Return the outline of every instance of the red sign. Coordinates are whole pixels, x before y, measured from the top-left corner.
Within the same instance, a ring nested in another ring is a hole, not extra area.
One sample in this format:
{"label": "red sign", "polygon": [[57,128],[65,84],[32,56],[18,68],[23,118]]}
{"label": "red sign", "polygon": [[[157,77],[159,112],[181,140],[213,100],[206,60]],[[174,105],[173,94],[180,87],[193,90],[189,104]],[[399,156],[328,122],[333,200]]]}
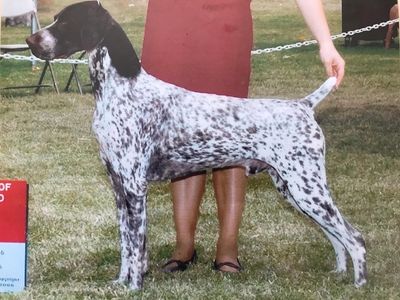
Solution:
{"label": "red sign", "polygon": [[0,242],[13,243],[26,243],[27,219],[27,206],[28,186],[25,181],[0,180]]}

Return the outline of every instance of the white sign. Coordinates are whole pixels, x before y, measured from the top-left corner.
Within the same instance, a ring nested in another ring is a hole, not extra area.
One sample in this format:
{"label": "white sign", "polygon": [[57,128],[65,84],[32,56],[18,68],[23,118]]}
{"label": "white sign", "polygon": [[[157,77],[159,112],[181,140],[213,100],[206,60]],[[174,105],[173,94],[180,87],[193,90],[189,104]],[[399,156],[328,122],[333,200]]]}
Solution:
{"label": "white sign", "polygon": [[0,293],[20,292],[26,287],[27,261],[27,242],[27,209],[28,187],[26,181],[8,180],[0,180]]}
{"label": "white sign", "polygon": [[26,252],[26,245],[23,243],[0,243],[0,292],[16,292],[21,291],[25,288],[26,284],[25,280]]}

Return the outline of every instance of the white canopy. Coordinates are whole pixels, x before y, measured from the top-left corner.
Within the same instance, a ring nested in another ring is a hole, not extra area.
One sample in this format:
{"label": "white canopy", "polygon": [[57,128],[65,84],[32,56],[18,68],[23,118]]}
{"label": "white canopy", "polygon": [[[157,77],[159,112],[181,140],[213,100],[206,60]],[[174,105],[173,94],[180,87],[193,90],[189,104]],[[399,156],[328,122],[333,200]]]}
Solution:
{"label": "white canopy", "polygon": [[32,1],[34,0],[0,0],[0,15],[3,17],[12,17],[21,15],[29,12],[36,11],[36,7],[34,2]]}

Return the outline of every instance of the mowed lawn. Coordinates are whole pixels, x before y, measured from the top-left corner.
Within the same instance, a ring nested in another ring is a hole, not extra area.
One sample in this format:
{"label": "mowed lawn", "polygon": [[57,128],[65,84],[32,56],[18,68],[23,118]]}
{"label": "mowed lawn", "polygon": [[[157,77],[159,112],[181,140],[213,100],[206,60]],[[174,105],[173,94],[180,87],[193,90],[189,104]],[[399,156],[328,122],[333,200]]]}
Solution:
{"label": "mowed lawn", "polygon": [[[350,222],[362,232],[366,240],[369,277],[367,285],[359,290],[354,287],[351,261],[348,273],[343,276],[333,274],[335,259],[333,248],[318,228],[283,201],[266,175],[249,178],[246,207],[240,233],[240,259],[245,268],[243,273],[232,275],[223,275],[212,270],[218,227],[212,185],[208,184],[201,211],[197,234],[198,263],[186,272],[170,275],[161,273],[158,268],[172,253],[175,236],[172,219],[172,208],[168,183],[155,184],[151,187],[148,204],[148,240],[151,266],[142,292],[133,292],[112,283],[119,270],[119,237],[113,195],[104,169],[98,157],[98,147],[90,128],[95,101],[88,91],[82,97],[75,91],[58,95],[46,88],[38,96],[27,90],[2,91],[0,103],[0,178],[26,179],[30,185],[29,216],[29,286],[25,292],[14,295],[0,295],[0,299],[280,299],[400,299],[400,182],[400,62],[398,49],[385,50],[381,43],[366,43],[356,48],[344,48],[342,39],[335,42],[347,63],[346,77],[341,87],[317,108],[316,117],[324,131],[327,143],[327,167],[329,184],[337,205]],[[318,56],[318,47],[310,47],[254,56],[251,86],[251,97],[299,98],[314,90],[326,77]],[[253,0],[254,48],[263,48],[291,43],[311,37],[293,2]],[[142,42],[147,1],[103,0],[103,4],[122,25],[139,54]],[[35,82],[40,74],[26,62],[0,60],[0,87]],[[341,32],[341,1],[324,0],[332,33]],[[44,0],[39,12],[42,24],[50,24],[54,14],[71,1]],[[9,42],[18,37],[22,39],[29,33],[25,28],[2,28],[2,43]],[[67,65],[54,65],[61,89],[65,86],[71,67]],[[87,67],[79,66],[82,83],[88,83]]]}

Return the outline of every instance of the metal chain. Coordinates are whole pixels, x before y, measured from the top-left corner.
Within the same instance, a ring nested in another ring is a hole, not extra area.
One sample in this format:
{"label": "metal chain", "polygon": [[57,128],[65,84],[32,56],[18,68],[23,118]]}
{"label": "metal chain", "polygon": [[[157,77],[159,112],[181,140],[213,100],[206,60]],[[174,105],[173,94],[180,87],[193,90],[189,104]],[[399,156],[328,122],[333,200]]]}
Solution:
{"label": "metal chain", "polygon": [[[381,27],[385,27],[392,24],[399,22],[399,18],[387,21],[351,31],[346,32],[331,36],[331,40],[335,40],[339,38],[343,38],[364,32],[375,30]],[[260,49],[251,51],[251,54],[254,55],[275,52],[292,49],[293,48],[299,48],[303,46],[307,46],[319,43],[315,40],[310,40],[308,41],[300,42],[283,46],[279,46],[272,48]],[[4,54],[0,54],[0,58],[17,60],[34,62],[35,61],[46,62],[32,55],[31,56],[13,55],[6,53]],[[72,64],[89,64],[87,59],[82,60],[76,59],[55,59],[50,61],[51,63]]]}
{"label": "metal chain", "polygon": [[[399,18],[376,24],[363,28],[354,30],[331,36],[331,39],[334,40],[339,38],[343,38],[364,32],[371,31],[377,29],[381,27],[385,27],[391,24],[393,24],[399,22]],[[279,46],[272,48],[270,48],[254,50],[250,54],[255,55],[274,52],[286,50],[294,48],[298,48],[303,46],[307,46],[319,43],[315,40],[310,40],[308,41],[300,42],[283,46]]]}
{"label": "metal chain", "polygon": [[[45,60],[40,59],[32,55],[30,56],[17,55],[13,55],[6,53],[4,54],[0,54],[0,57],[6,59],[11,59],[23,61],[27,61],[34,62],[34,61],[45,62]],[[88,64],[88,60],[86,59],[82,60],[76,59],[55,59],[48,62],[52,63],[71,64]]]}

